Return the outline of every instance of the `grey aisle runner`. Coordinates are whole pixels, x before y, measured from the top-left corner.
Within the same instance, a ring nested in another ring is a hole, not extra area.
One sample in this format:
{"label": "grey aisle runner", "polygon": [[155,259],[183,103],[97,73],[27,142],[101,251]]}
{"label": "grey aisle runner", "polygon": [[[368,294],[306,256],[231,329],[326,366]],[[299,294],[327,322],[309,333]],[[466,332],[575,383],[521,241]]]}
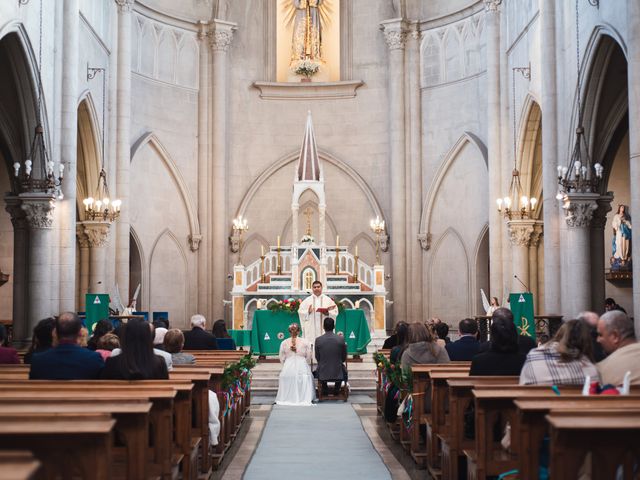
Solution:
{"label": "grey aisle runner", "polygon": [[366,434],[357,415],[349,403],[322,403],[317,405],[306,407],[291,407],[275,405],[269,417],[260,442],[244,476],[245,480],[284,478],[317,479],[336,478],[361,479],[391,479],[391,475]]}

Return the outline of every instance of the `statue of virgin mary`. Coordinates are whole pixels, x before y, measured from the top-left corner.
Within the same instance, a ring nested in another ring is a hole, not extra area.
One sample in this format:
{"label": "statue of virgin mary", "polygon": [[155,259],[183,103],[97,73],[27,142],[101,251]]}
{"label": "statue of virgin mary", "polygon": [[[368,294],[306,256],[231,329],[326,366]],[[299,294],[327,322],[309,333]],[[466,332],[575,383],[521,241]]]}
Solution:
{"label": "statue of virgin mary", "polygon": [[322,46],[322,31],[323,27],[328,21],[330,13],[330,0],[287,0],[288,16],[288,23],[293,22],[293,27],[291,53],[291,63],[292,65],[301,60],[307,59],[318,62],[323,62]]}

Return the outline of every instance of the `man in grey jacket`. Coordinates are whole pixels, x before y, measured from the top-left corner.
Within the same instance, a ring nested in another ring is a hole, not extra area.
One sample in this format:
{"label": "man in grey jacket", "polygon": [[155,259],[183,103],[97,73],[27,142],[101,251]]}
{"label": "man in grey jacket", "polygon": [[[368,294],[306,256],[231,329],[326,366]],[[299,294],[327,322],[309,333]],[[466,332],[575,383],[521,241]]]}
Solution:
{"label": "man in grey jacket", "polygon": [[327,381],[335,381],[334,392],[337,396],[340,392],[342,382],[346,380],[343,364],[346,360],[347,356],[347,350],[344,338],[334,333],[335,322],[332,318],[328,317],[324,319],[323,326],[325,331],[324,335],[317,338],[315,342],[315,354],[318,365],[317,369],[318,379],[321,383],[323,396],[328,393]]}

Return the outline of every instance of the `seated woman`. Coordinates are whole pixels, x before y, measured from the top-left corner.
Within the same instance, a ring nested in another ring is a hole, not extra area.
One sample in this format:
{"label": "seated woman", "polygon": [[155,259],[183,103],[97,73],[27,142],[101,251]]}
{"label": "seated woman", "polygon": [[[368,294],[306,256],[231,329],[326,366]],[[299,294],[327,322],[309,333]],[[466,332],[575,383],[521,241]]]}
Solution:
{"label": "seated woman", "polygon": [[4,325],[0,324],[0,364],[19,364],[20,362],[16,349],[15,349],[7,345],[8,335],[6,329]]}
{"label": "seated woman", "polygon": [[236,346],[235,342],[228,333],[226,326],[225,321],[221,319],[214,321],[212,329],[212,335],[216,338],[218,349],[223,350],[236,350]]}
{"label": "seated woman", "polygon": [[298,324],[294,323],[289,326],[289,332],[291,337],[283,341],[280,346],[279,356],[280,360],[283,365],[279,378],[279,385],[275,403],[279,405],[300,406],[304,406],[311,405],[315,395],[314,381],[311,370],[308,363],[312,357],[312,352],[311,347],[305,339],[299,338],[300,328]]}
{"label": "seated woman", "polygon": [[133,380],[160,379],[168,379],[168,373],[167,366],[163,358],[154,354],[151,329],[146,321],[138,319],[131,319],[122,327],[121,339],[121,353],[115,357],[111,356],[106,362],[101,375],[102,379]]}
{"label": "seated woman", "polygon": [[415,364],[449,363],[450,361],[448,354],[443,346],[438,345],[431,331],[422,322],[417,322],[409,324],[408,330],[409,344],[402,355],[401,360],[402,369],[409,369],[409,367]]}
{"label": "seated woman", "polygon": [[111,355],[113,350],[120,347],[120,343],[119,339],[115,334],[111,333],[107,333],[99,338],[97,346],[96,352],[100,354],[105,362]]}
{"label": "seated woman", "polygon": [[97,350],[98,346],[98,342],[101,337],[113,331],[114,327],[110,321],[106,319],[101,319],[95,324],[92,335],[89,339],[86,347],[93,351]]}
{"label": "seated woman", "polygon": [[507,318],[500,316],[495,316],[491,324],[490,331],[491,337],[489,350],[475,355],[472,359],[469,376],[489,376],[493,375],[506,376],[519,376],[527,355],[519,351],[517,329],[512,319]]}
{"label": "seated woman", "polygon": [[391,349],[390,356],[390,361],[393,363],[397,363],[400,359],[402,355],[408,344],[408,324],[403,321],[399,321],[395,328],[396,341],[397,341],[396,345]]}
{"label": "seated woman", "polygon": [[584,385],[586,376],[590,376],[593,381],[599,381],[598,371],[592,361],[592,343],[589,328],[582,320],[569,320],[562,325],[552,340],[542,346],[532,349],[528,354],[520,375],[520,384],[527,385],[531,384],[554,385]]}
{"label": "seated woman", "polygon": [[31,362],[32,355],[44,352],[52,348],[53,342],[53,332],[55,325],[55,318],[51,317],[40,320],[34,328],[33,332],[32,341],[30,346],[24,357],[24,364],[30,364]]}
{"label": "seated woman", "polygon": [[172,329],[167,331],[164,337],[164,349],[166,352],[171,354],[173,365],[196,364],[196,358],[191,354],[183,352],[184,342],[185,342],[184,335],[180,329]]}

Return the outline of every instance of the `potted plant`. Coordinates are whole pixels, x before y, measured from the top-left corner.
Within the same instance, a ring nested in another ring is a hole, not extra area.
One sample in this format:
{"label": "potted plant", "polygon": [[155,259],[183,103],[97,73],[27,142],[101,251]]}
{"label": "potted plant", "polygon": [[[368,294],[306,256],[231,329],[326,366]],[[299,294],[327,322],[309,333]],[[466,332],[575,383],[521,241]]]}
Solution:
{"label": "potted plant", "polygon": [[294,64],[292,69],[295,74],[302,76],[301,82],[311,82],[311,77],[316,74],[319,70],[320,65],[316,62],[312,60],[308,59],[300,60]]}

